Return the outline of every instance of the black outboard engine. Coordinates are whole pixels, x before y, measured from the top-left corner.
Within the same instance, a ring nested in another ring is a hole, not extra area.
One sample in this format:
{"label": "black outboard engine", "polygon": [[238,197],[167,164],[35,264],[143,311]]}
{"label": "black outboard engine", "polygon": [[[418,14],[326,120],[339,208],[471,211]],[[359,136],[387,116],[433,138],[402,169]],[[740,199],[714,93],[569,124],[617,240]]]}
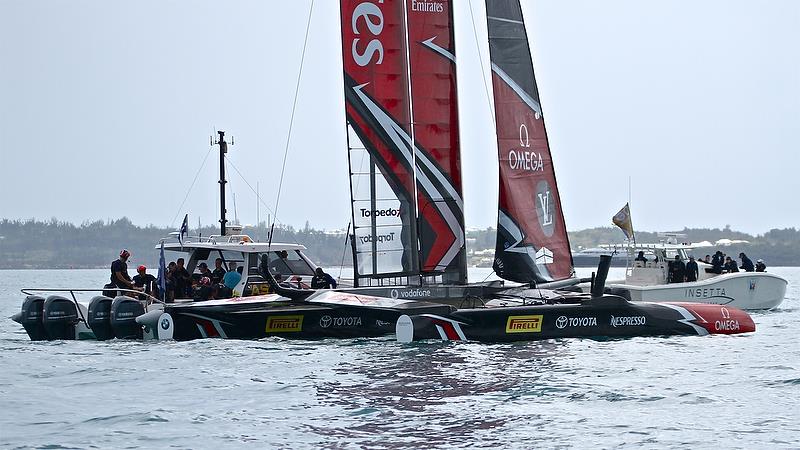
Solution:
{"label": "black outboard engine", "polygon": [[45,300],[43,297],[35,295],[28,295],[22,305],[21,312],[14,315],[12,319],[21,324],[24,328],[32,341],[43,340],[47,340],[48,337],[42,321],[43,312],[43,308]]}
{"label": "black outboard engine", "polygon": [[145,313],[144,308],[140,301],[134,298],[123,296],[117,296],[112,303],[110,311],[110,324],[115,337],[122,339],[142,339],[143,335],[142,326],[135,321],[135,318]]}
{"label": "black outboard engine", "polygon": [[111,316],[112,299],[108,297],[100,295],[92,298],[88,306],[87,323],[93,332],[97,340],[106,340],[114,338],[114,332],[111,326],[110,318]]}
{"label": "black outboard engine", "polygon": [[73,301],[64,297],[54,295],[49,297],[44,301],[42,322],[48,337],[51,340],[72,340],[76,339],[76,325],[79,321],[77,307]]}

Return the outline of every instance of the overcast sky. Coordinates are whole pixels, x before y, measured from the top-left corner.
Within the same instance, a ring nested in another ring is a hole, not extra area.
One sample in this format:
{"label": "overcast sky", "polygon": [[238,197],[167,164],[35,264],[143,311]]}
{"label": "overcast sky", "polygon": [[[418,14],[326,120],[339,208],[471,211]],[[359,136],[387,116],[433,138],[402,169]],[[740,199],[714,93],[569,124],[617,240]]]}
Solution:
{"label": "overcast sky", "polygon": [[[176,225],[187,212],[191,223],[211,224],[218,219],[218,155],[213,151],[200,171],[214,129],[223,129],[236,138],[228,158],[252,187],[260,185],[262,221],[275,203],[311,1],[208,1],[0,0],[0,218],[55,218],[76,222],[127,216],[137,224]],[[634,228],[651,231],[726,226],[753,233],[800,225],[800,174],[800,0],[573,1],[524,1],[529,37],[568,230],[609,225],[611,216],[627,201],[630,178]],[[338,1],[315,0],[278,212],[279,221],[301,227],[306,220],[318,228],[345,228],[350,218],[347,174]],[[484,85],[488,62],[483,1],[455,0],[456,33],[467,227],[496,225],[497,163],[491,108]],[[256,196],[232,167],[229,171],[241,223],[256,222]],[[199,176],[184,205],[180,206],[198,170]],[[229,198],[229,216],[235,213]]]}

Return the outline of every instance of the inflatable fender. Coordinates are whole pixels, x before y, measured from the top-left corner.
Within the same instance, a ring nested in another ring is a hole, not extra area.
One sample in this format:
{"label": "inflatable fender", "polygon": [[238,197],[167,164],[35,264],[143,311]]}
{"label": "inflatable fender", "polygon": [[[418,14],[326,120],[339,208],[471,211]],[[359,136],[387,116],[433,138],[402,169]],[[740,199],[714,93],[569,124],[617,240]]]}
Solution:
{"label": "inflatable fender", "polygon": [[139,316],[134,320],[144,327],[144,335],[146,339],[169,340],[173,339],[174,329],[174,321],[170,314],[164,312],[159,310],[155,310]]}

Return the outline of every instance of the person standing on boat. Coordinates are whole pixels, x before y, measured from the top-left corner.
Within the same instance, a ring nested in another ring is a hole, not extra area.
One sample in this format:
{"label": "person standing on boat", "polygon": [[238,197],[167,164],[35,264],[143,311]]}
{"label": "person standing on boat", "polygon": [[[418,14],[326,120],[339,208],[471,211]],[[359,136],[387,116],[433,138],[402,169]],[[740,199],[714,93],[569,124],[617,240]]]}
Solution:
{"label": "person standing on boat", "polygon": [[315,269],[315,274],[312,278],[311,283],[311,289],[327,289],[336,288],[337,283],[333,277],[326,273],[324,271],[320,266]]}
{"label": "person standing on boat", "polygon": [[742,252],[738,255],[742,262],[740,268],[746,272],[751,272],[755,271],[755,268],[752,261]]}
{"label": "person standing on boat", "polygon": [[134,285],[132,280],[127,271],[127,261],[131,254],[127,249],[123,249],[120,253],[118,259],[112,262],[111,267],[111,284],[112,284],[119,289],[134,289]]}
{"label": "person standing on boat", "polygon": [[[132,278],[133,283],[137,288],[142,289],[145,294],[157,296],[157,290],[156,278],[152,275],[146,273],[146,266],[140,265],[137,269],[137,274]],[[143,296],[140,296],[141,301],[147,298]]]}
{"label": "person standing on boat", "polygon": [[647,259],[644,255],[644,253],[643,251],[639,251],[637,256],[634,261],[641,261],[644,263],[648,262],[647,261]]}
{"label": "person standing on boat", "polygon": [[721,274],[723,269],[724,263],[724,258],[722,252],[718,250],[714,255],[711,262],[712,266],[711,271],[712,273]]}
{"label": "person standing on boat", "polygon": [[681,260],[679,255],[676,255],[674,260],[669,265],[670,279],[670,283],[681,283],[684,281],[685,273],[685,264]]}
{"label": "person standing on boat", "polygon": [[758,259],[755,266],[755,271],[758,272],[766,272],[766,266],[763,260],[762,259]]}
{"label": "person standing on boat", "polygon": [[175,290],[175,298],[185,298],[188,294],[191,283],[191,276],[184,266],[185,263],[184,258],[178,258],[176,262],[176,267],[173,273],[173,279]]}
{"label": "person standing on boat", "polygon": [[699,274],[698,264],[695,260],[694,256],[690,256],[689,260],[686,264],[685,268],[686,272],[685,274],[685,278],[687,282],[692,282],[697,281]]}
{"label": "person standing on boat", "polygon": [[216,258],[215,263],[215,268],[212,273],[212,283],[217,284],[221,284],[226,272],[222,265],[223,261],[222,258]]}

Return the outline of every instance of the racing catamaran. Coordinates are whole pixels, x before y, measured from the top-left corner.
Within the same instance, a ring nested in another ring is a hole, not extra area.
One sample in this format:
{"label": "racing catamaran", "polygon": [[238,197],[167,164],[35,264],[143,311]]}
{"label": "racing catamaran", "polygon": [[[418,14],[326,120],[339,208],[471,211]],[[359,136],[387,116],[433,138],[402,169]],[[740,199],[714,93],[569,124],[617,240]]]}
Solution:
{"label": "racing catamaran", "polygon": [[[550,290],[576,284],[570,251],[520,6],[515,0],[486,0],[500,167],[498,230],[494,268],[502,279],[521,284],[467,284],[455,76],[455,54],[451,0],[394,2],[341,0],[345,100],[353,227],[354,287],[334,291],[302,289],[278,284],[272,273],[273,249],[247,253],[247,275],[260,275],[269,286],[269,293],[238,298],[167,304],[154,302],[143,305],[131,297],[94,298],[95,312],[65,298],[28,296],[18,319],[33,339],[66,339],[80,337],[141,337],[159,339],[189,339],[205,337],[254,338],[273,336],[304,338],[373,336],[395,332],[402,341],[432,338],[495,341],[577,337],[731,333],[754,331],[753,322],[744,312],[715,305],[631,303],[620,297],[602,294],[605,274],[602,270],[591,295]],[[258,268],[253,267],[255,257],[262,258]]]}

